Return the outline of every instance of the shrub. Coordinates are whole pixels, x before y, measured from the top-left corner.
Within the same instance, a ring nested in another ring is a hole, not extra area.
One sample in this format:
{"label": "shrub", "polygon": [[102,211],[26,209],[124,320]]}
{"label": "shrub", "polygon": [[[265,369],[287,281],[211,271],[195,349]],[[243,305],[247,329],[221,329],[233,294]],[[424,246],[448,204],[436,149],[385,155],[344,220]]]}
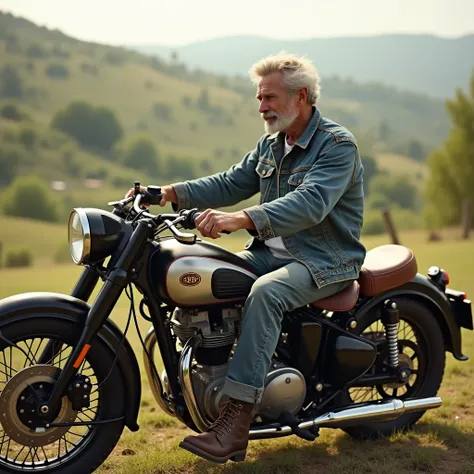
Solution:
{"label": "shrub", "polygon": [[47,221],[57,221],[59,215],[56,202],[52,191],[48,188],[47,184],[35,176],[29,177],[17,177],[4,194],[3,201],[4,213],[7,215]]}
{"label": "shrub", "polygon": [[379,175],[372,177],[370,184],[370,194],[375,193],[386,196],[391,203],[398,205],[402,208],[409,209],[413,209],[416,207],[418,194],[416,186],[412,182],[408,175],[394,174],[389,175]]}
{"label": "shrub", "polygon": [[25,161],[25,152],[20,146],[11,144],[3,144],[0,148],[0,186],[10,185],[16,175],[18,166]]}
{"label": "shrub", "polygon": [[6,254],[5,263],[5,267],[9,268],[18,267],[27,267],[32,265],[33,261],[32,255],[29,250],[24,249],[19,250],[14,250],[10,251]]}
{"label": "shrub", "polygon": [[362,229],[362,235],[374,235],[383,234],[385,231],[385,225],[380,211],[369,211],[364,214],[364,221]]}
{"label": "shrub", "polygon": [[99,71],[98,67],[92,64],[87,63],[83,63],[82,62],[81,67],[82,72],[95,76],[99,75]]}
{"label": "shrub", "polygon": [[19,106],[18,106],[14,103],[8,102],[10,103],[7,103],[3,104],[0,110],[0,116],[3,118],[10,120],[16,121],[20,121],[24,119],[25,117],[24,113],[21,110]]}
{"label": "shrub", "polygon": [[66,79],[68,78],[70,74],[69,69],[68,67],[62,64],[50,64],[46,67],[45,71],[48,77],[55,79]]}
{"label": "shrub", "polygon": [[153,105],[153,110],[154,116],[158,119],[168,122],[172,122],[173,121],[172,114],[172,110],[169,104],[163,103],[158,102]]}
{"label": "shrub", "polygon": [[142,135],[131,137],[131,138],[119,144],[117,148],[117,153],[121,162],[127,167],[144,171],[148,173],[152,176],[157,176],[159,167],[158,164],[158,152],[154,142],[148,136]]}
{"label": "shrub", "polygon": [[26,51],[27,56],[35,58],[44,58],[48,57],[48,53],[43,47],[38,44],[34,43],[29,46]]}
{"label": "shrub", "polygon": [[35,146],[37,139],[37,133],[35,129],[33,127],[29,126],[23,126],[20,130],[19,137],[18,135],[19,140],[26,148],[31,149]]}
{"label": "shrub", "polygon": [[13,67],[6,64],[0,71],[0,97],[13,98],[21,98],[23,95],[23,84],[21,78]]}

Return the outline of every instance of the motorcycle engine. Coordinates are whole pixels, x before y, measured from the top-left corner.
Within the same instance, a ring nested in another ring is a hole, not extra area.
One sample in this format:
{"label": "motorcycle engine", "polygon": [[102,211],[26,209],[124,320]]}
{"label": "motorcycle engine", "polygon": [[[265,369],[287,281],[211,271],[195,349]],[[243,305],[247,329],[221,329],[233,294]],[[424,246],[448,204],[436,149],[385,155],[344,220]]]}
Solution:
{"label": "motorcycle engine", "polygon": [[[193,367],[191,375],[196,399],[202,411],[208,419],[215,420],[219,412],[219,406],[227,398],[222,392],[228,368],[228,361],[233,346],[240,333],[241,310],[239,308],[217,309],[210,311],[195,311],[176,308],[171,319],[171,326],[174,333],[183,345],[197,332],[201,332],[203,341],[201,346],[196,352],[196,363]],[[263,421],[276,421],[282,412],[288,412],[294,415],[300,411],[306,395],[306,383],[303,375],[297,370],[287,366],[276,360],[272,360],[271,367],[266,377],[264,394],[257,408],[256,415],[260,416]]]}

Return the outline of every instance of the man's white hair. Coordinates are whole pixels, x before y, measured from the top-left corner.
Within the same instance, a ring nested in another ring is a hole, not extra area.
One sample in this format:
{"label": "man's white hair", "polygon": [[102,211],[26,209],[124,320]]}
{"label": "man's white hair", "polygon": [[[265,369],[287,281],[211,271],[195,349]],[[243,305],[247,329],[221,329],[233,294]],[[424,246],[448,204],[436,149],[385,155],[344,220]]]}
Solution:
{"label": "man's white hair", "polygon": [[308,88],[308,93],[307,102],[312,105],[315,105],[320,96],[320,77],[319,73],[310,60],[305,57],[299,57],[293,54],[288,54],[283,51],[275,55],[271,55],[256,62],[249,70],[249,74],[253,82],[257,84],[261,78],[275,72],[279,71],[283,74],[284,82],[290,94],[295,93],[302,88]]}

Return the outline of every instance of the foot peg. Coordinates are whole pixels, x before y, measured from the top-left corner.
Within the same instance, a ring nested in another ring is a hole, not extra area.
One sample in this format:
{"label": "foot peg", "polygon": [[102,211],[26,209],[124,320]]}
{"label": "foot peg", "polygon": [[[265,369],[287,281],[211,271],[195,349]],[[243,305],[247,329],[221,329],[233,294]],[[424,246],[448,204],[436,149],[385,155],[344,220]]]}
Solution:
{"label": "foot peg", "polygon": [[319,429],[316,425],[309,429],[303,429],[298,427],[300,420],[296,416],[292,415],[288,412],[285,412],[280,415],[279,422],[282,425],[288,425],[292,430],[293,434],[299,437],[308,441],[314,441],[319,435]]}

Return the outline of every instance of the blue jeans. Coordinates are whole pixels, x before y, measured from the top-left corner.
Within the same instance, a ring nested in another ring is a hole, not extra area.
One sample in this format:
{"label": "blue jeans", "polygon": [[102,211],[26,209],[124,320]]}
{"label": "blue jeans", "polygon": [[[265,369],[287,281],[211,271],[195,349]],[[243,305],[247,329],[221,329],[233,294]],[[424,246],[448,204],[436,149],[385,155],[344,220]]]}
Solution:
{"label": "blue jeans", "polygon": [[306,305],[313,301],[331,296],[348,286],[352,281],[339,282],[318,288],[307,268],[296,260],[286,260],[274,257],[268,248],[262,247],[255,249],[242,251],[237,254],[248,261],[261,276],[254,283],[244,306],[241,334],[233,357],[230,363],[224,387],[224,393],[230,397],[249,403],[259,403],[263,395],[265,379],[271,364],[271,359],[279,340],[284,313]]}

